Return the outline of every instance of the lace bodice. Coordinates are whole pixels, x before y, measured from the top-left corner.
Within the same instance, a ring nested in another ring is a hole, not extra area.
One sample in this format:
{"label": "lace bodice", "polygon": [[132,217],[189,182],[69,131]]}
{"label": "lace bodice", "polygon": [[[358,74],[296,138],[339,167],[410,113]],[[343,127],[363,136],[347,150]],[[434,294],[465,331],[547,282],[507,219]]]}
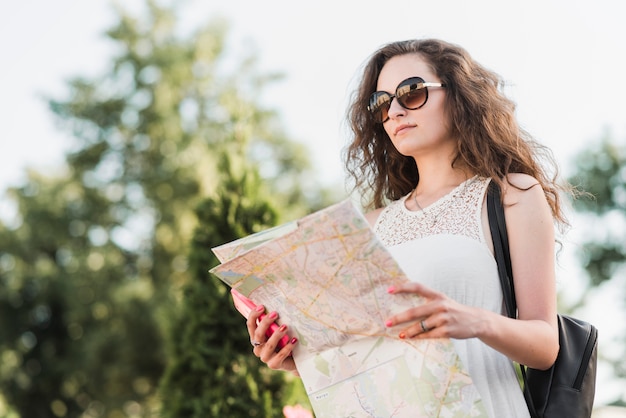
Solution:
{"label": "lace bodice", "polygon": [[405,203],[410,194],[390,204],[382,211],[377,220],[374,229],[379,238],[388,247],[431,235],[444,234],[462,235],[479,241],[484,242],[480,220],[480,211],[485,191],[490,179],[476,176],[462,183],[442,198],[420,211],[411,211],[407,209]]}

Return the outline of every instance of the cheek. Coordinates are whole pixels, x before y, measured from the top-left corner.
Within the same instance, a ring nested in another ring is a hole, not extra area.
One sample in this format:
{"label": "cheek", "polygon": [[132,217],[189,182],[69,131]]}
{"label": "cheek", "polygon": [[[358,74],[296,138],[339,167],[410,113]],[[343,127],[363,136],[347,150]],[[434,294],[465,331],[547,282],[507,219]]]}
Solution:
{"label": "cheek", "polygon": [[439,119],[441,120],[434,121],[432,122],[436,122],[431,126],[431,134],[435,137],[441,140],[442,139],[446,139],[450,137],[450,134],[449,129],[445,120],[443,119]]}
{"label": "cheek", "polygon": [[446,118],[444,117],[438,117],[440,118],[433,119],[434,125],[437,130],[442,131],[446,131],[446,133],[449,129],[449,124]]}
{"label": "cheek", "polygon": [[449,132],[451,131],[450,127],[452,126],[451,122],[451,118],[448,110],[444,104],[443,102],[440,107],[439,118],[438,118],[442,128]]}
{"label": "cheek", "polygon": [[447,135],[452,135],[451,124],[449,118],[448,119],[445,115],[441,117],[440,122],[440,129],[444,131]]}
{"label": "cheek", "polygon": [[450,134],[450,122],[448,118],[442,110],[438,112],[432,112],[429,119],[431,128],[434,131],[445,134]]}

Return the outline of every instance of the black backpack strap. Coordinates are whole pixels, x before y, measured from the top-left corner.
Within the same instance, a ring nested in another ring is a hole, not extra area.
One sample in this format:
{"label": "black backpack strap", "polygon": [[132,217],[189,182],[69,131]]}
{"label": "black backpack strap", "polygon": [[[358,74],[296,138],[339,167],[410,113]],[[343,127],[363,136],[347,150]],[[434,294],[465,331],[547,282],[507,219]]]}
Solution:
{"label": "black backpack strap", "polygon": [[[511,262],[508,238],[503,207],[499,185],[491,179],[487,194],[487,205],[489,225],[494,248],[494,253],[503,292],[503,296],[508,316],[512,318],[517,318],[517,311]],[[526,371],[526,366],[519,364],[524,384],[523,389],[524,396],[532,418],[538,417],[537,413],[534,406],[528,385]]]}
{"label": "black backpack strap", "polygon": [[500,279],[507,313],[510,318],[517,318],[517,312],[512,271],[507,233],[503,207],[501,199],[501,193],[498,184],[491,180],[488,190],[487,197],[487,205],[489,224]]}

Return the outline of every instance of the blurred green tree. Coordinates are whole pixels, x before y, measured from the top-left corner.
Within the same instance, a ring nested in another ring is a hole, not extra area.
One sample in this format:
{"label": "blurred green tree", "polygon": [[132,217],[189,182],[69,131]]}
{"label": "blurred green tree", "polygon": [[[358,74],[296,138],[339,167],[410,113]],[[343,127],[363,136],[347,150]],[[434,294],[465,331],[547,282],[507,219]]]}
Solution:
{"label": "blurred green tree", "polygon": [[[573,184],[578,186],[585,192],[590,194],[574,201],[575,207],[585,221],[580,224],[585,238],[579,253],[582,265],[588,275],[591,287],[611,286],[615,291],[624,293],[624,280],[626,274],[626,147],[613,141],[608,133],[599,141],[576,155],[575,159],[576,173],[568,180]],[[615,341],[615,347],[621,347],[621,350],[604,350],[600,353],[602,360],[612,364],[615,376],[626,380],[626,339],[620,341]],[[615,404],[626,406],[626,401],[617,399]],[[626,303],[619,308],[626,309]]]}
{"label": "blurred green tree", "polygon": [[0,392],[13,409],[24,418],[89,416],[98,417],[160,417],[161,409],[172,416],[219,416],[275,413],[292,389],[281,374],[267,372],[251,354],[243,320],[232,307],[224,285],[206,273],[215,263],[209,248],[328,204],[328,200],[315,184],[304,148],[284,137],[275,113],[261,106],[262,89],[281,78],[280,74],[258,74],[253,56],[243,59],[234,67],[224,49],[227,24],[217,20],[184,37],[175,8],[165,8],[150,0],[139,18],[119,7],[119,23],[107,33],[118,49],[109,72],[98,79],[71,79],[68,99],[49,102],[62,128],[71,131],[76,141],[63,173],[53,178],[31,172],[25,185],[7,191],[19,214],[11,222],[0,222]]}
{"label": "blurred green tree", "polygon": [[208,249],[274,225],[279,219],[267,189],[255,171],[235,162],[232,155],[224,155],[224,159],[219,163],[222,188],[215,197],[208,198],[196,209],[200,222],[195,232],[190,259],[190,266],[194,279],[185,287],[182,308],[174,324],[170,340],[171,361],[162,384],[163,418],[192,417],[279,417],[284,405],[294,403],[309,404],[299,379],[291,379],[292,385],[284,385],[291,375],[274,372],[266,367],[259,367],[260,363],[252,354],[245,321],[233,308],[227,287],[209,273],[207,267],[219,264],[216,258]]}

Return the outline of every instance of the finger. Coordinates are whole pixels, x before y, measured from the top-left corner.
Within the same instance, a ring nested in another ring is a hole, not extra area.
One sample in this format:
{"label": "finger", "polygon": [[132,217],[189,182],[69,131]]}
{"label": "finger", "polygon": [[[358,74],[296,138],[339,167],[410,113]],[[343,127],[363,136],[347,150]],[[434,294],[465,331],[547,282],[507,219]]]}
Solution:
{"label": "finger", "polygon": [[261,336],[266,335],[268,336],[262,339],[262,341],[266,341],[271,334],[272,333],[268,331],[272,325],[278,318],[278,312],[273,311],[266,315],[261,315],[257,330],[257,335]]}
{"label": "finger", "polygon": [[388,318],[385,323],[386,327],[390,327],[410,321],[420,320],[434,314],[439,311],[446,309],[447,297],[441,293],[433,290],[423,284],[410,282],[395,286],[391,286],[387,291],[391,294],[409,293],[418,294],[424,297],[425,301],[419,305],[394,315]]}
{"label": "finger", "polygon": [[429,317],[421,320],[418,322],[419,328],[417,325],[413,325],[412,328],[413,333],[412,336],[422,336],[431,337],[435,332],[436,327],[433,323],[433,318]]}
{"label": "finger", "polygon": [[[263,313],[259,313],[258,311],[254,313],[254,317],[251,313],[248,323],[249,331],[253,345],[261,345],[253,343],[256,342],[265,344],[269,336],[271,336],[272,332],[270,329],[278,317],[278,314],[274,311],[267,315]],[[258,318],[253,322],[255,316]]]}
{"label": "finger", "polygon": [[421,319],[413,323],[399,332],[399,338],[416,338],[420,339],[437,338],[445,338],[450,337],[451,328],[446,319],[446,315],[439,313]]}
{"label": "finger", "polygon": [[246,325],[250,336],[251,341],[255,340],[260,341],[255,337],[255,333],[258,327],[257,322],[260,316],[264,313],[265,309],[263,305],[258,305],[255,309],[251,311],[246,321]]}
{"label": "finger", "polygon": [[414,282],[407,282],[396,285],[388,287],[387,293],[392,294],[410,293],[417,294],[423,296],[427,298],[433,298],[440,297],[441,293],[433,290],[430,288],[420,283]]}
{"label": "finger", "polygon": [[429,329],[427,331],[423,331],[420,324],[417,323],[399,332],[398,337],[402,339],[420,338],[435,338],[435,328]]}
{"label": "finger", "polygon": [[295,363],[291,355],[294,348],[298,341],[298,339],[294,337],[281,349],[279,351],[275,351],[271,343],[267,343],[261,348],[259,348],[260,352],[259,358],[268,365],[269,368],[280,370],[295,371]]}
{"label": "finger", "polygon": [[280,353],[275,353],[275,355],[266,361],[267,366],[271,369],[276,370],[281,370],[294,372],[298,370],[297,369],[293,357],[288,355],[284,356]]}
{"label": "finger", "polygon": [[393,326],[409,322],[413,322],[418,319],[424,318],[430,313],[428,309],[425,305],[419,305],[421,306],[413,307],[401,312],[390,317],[386,320],[385,325],[387,327],[393,327]]}
{"label": "finger", "polygon": [[278,326],[271,324],[270,325],[272,328],[269,329],[275,329],[267,340],[265,344],[269,349],[276,351],[282,349],[290,340],[287,334],[288,330],[288,326],[285,324]]}

